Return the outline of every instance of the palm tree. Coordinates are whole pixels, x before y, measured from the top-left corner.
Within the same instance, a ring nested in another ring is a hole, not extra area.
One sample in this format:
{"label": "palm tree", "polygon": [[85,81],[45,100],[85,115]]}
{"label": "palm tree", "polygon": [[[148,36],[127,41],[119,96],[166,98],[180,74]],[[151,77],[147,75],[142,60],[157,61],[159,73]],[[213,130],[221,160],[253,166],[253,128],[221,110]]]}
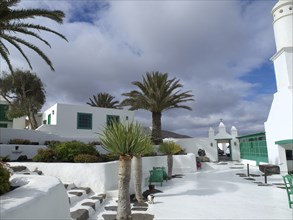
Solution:
{"label": "palm tree", "polygon": [[48,46],[51,47],[49,43],[41,37],[37,32],[42,31],[50,32],[58,36],[67,41],[66,37],[59,33],[53,30],[42,25],[35,24],[25,20],[37,17],[44,17],[54,21],[58,23],[62,23],[65,15],[62,11],[56,10],[52,11],[43,9],[18,9],[14,8],[21,0],[1,0],[0,3],[0,52],[1,56],[7,64],[11,72],[13,73],[13,68],[10,61],[9,55],[9,51],[8,47],[4,44],[3,40],[4,40],[12,45],[20,52],[27,62],[30,68],[32,69],[32,65],[20,45],[23,45],[33,50],[49,65],[52,70],[54,70],[52,63],[48,57],[44,54],[40,48],[26,40],[15,35],[20,34],[33,37],[35,39],[37,39],[44,43]]}
{"label": "palm tree", "polygon": [[100,136],[100,140],[103,147],[109,152],[119,155],[118,188],[118,204],[117,215],[116,219],[121,220],[131,219],[130,195],[129,194],[129,185],[131,173],[131,160],[133,155],[140,154],[144,153],[149,146],[150,141],[150,137],[144,133],[140,125],[133,123],[128,123],[124,124],[116,122],[113,122],[111,125],[106,127]]}
{"label": "palm tree", "polygon": [[91,101],[86,103],[89,105],[95,107],[108,108],[112,108],[116,109],[119,108],[119,102],[114,100],[115,97],[111,95],[108,93],[99,93],[95,96],[96,95],[93,95],[93,99],[89,98],[90,100]]}
{"label": "palm tree", "polygon": [[121,94],[129,97],[122,101],[121,106],[131,106],[130,110],[144,109],[152,112],[152,139],[155,144],[159,144],[162,143],[161,132],[161,120],[162,112],[170,109],[177,108],[181,108],[191,110],[191,108],[185,105],[181,105],[181,103],[189,101],[193,101],[190,91],[181,92],[180,88],[183,87],[176,78],[168,79],[168,73],[152,72],[147,72],[145,77],[143,77],[143,82],[136,81],[131,83],[136,86],[137,86],[139,90],[132,90],[132,92]]}
{"label": "palm tree", "polygon": [[173,155],[179,153],[182,149],[179,145],[172,141],[166,141],[168,142],[164,142],[159,146],[158,151],[162,153],[167,154],[167,162],[168,172],[167,170],[168,175],[168,179],[170,179],[172,178],[173,162]]}

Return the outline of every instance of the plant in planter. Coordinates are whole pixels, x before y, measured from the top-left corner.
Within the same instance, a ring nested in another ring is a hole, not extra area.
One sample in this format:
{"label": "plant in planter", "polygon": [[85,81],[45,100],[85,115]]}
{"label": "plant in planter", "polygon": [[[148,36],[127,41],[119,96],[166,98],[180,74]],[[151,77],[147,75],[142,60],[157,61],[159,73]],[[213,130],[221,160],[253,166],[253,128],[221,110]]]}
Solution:
{"label": "plant in planter", "polygon": [[48,148],[46,149],[38,149],[37,154],[37,155],[33,157],[33,161],[38,162],[52,162],[56,161],[56,153],[54,149]]}
{"label": "plant in planter", "polygon": [[8,164],[4,163],[6,162],[0,161],[0,195],[1,195],[9,191],[10,189],[10,183],[9,179],[10,177],[10,173],[8,169]]}
{"label": "plant in planter", "polygon": [[74,157],[74,162],[79,163],[92,163],[99,162],[99,157],[94,155],[86,154],[80,154]]}
{"label": "plant in planter", "polygon": [[64,142],[57,145],[56,144],[55,150],[57,158],[57,161],[68,162],[74,162],[74,157],[80,154],[88,154],[92,155],[99,156],[99,154],[95,147],[95,146],[87,144],[77,141],[71,141],[69,142]]}
{"label": "plant in planter", "polygon": [[173,162],[173,155],[177,154],[178,152],[182,151],[182,149],[179,145],[172,141],[168,141],[163,143],[159,146],[158,151],[167,155],[168,177],[168,179],[170,179],[172,178]]}

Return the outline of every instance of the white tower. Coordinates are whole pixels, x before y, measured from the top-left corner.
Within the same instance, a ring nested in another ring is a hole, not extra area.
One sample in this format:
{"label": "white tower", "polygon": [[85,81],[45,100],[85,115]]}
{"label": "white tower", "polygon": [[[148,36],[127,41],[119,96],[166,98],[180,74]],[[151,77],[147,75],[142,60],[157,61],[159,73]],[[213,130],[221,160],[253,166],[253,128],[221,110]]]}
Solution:
{"label": "white tower", "polygon": [[275,93],[267,121],[265,123],[265,127],[268,151],[269,163],[273,164],[280,165],[281,171],[287,172],[285,149],[275,144],[276,141],[293,140],[293,128],[292,130],[293,122],[293,93],[292,89],[293,47],[293,6],[293,0],[279,0],[277,4],[272,8],[274,34],[277,52],[271,59],[274,64],[277,88],[277,92]]}

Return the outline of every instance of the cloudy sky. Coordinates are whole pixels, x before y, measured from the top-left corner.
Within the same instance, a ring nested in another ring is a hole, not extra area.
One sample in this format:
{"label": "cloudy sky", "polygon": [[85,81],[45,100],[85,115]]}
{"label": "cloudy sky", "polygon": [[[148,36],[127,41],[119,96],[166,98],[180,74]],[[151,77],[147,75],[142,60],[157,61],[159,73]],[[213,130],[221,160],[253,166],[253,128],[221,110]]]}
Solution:
{"label": "cloudy sky", "polygon": [[[61,103],[84,104],[94,95],[100,92],[107,92],[115,96],[120,102],[123,98],[121,94],[135,88],[130,82],[140,81],[145,73],[151,71],[167,72],[169,76],[178,78],[183,85],[183,90],[191,90],[195,100],[187,104],[194,110],[175,109],[163,112],[162,125],[163,129],[195,137],[207,135],[209,127],[213,127],[216,131],[221,118],[224,122],[228,132],[233,124],[238,130],[239,136],[255,132],[264,131],[264,123],[267,118],[276,88],[273,64],[270,58],[275,54],[275,47],[272,23],[271,10],[277,0],[237,0],[139,1],[63,0],[22,0],[18,7],[27,8],[38,8],[57,9],[65,12],[66,17],[62,25],[56,24],[45,19],[34,20],[65,35],[69,39],[68,43],[49,33],[41,33],[43,37],[51,43],[52,48],[48,48],[35,40],[32,41],[45,51],[52,61],[56,71],[52,72],[48,66],[33,52],[27,51],[35,72],[46,85],[47,99],[46,108],[57,102]],[[29,68],[22,57],[15,50],[11,48],[11,58],[13,66],[25,69]],[[151,126],[151,113],[142,110],[135,113],[135,118],[145,126]],[[2,69],[8,69],[2,60]]]}

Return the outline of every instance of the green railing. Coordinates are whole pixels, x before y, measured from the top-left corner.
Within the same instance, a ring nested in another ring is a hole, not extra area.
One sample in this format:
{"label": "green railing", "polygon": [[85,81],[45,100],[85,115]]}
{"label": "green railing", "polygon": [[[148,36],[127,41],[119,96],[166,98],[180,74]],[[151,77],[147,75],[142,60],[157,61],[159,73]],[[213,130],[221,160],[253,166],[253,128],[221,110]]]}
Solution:
{"label": "green railing", "polygon": [[257,166],[259,163],[260,162],[264,162],[268,163],[268,157],[266,141],[264,140],[260,140],[262,141],[257,141],[241,142],[240,145],[240,158],[243,159],[253,160],[257,162]]}

